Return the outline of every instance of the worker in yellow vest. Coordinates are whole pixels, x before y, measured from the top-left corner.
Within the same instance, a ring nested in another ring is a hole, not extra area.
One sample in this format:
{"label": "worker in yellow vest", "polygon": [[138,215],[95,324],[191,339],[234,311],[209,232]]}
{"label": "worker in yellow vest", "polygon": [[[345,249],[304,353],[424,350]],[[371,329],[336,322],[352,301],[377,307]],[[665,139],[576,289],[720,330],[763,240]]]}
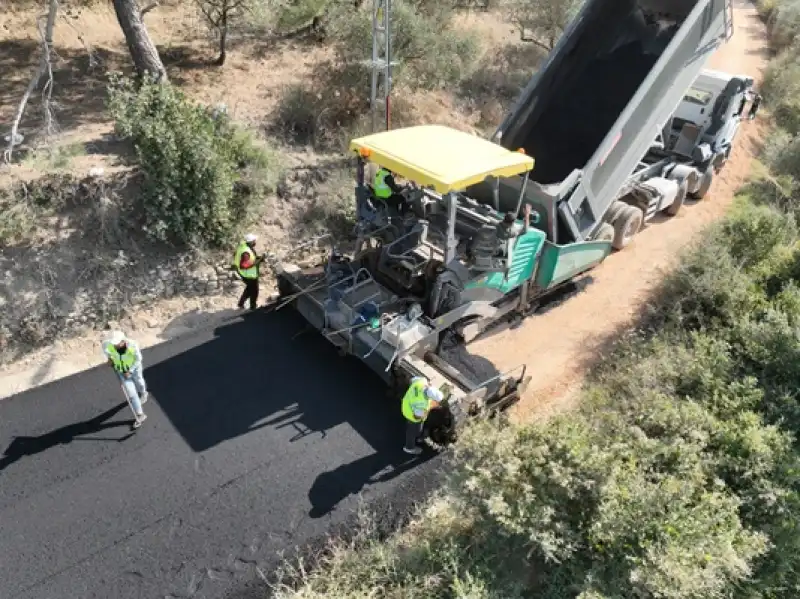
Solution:
{"label": "worker in yellow vest", "polygon": [[403,452],[413,455],[418,455],[423,451],[417,444],[421,437],[423,432],[425,421],[431,409],[439,406],[443,400],[443,395],[440,390],[432,386],[425,377],[414,377],[402,400],[402,413],[406,420],[406,438]]}
{"label": "worker in yellow vest", "polygon": [[251,310],[255,310],[257,306],[257,301],[259,293],[259,267],[264,258],[263,256],[257,256],[255,249],[257,237],[253,234],[247,234],[244,239],[238,246],[235,252],[232,267],[246,286],[240,298],[238,304],[238,309],[243,309],[246,301],[249,299],[249,306]]}
{"label": "worker in yellow vest", "polygon": [[402,193],[403,188],[397,185],[391,172],[387,169],[381,167],[377,169],[373,184],[373,189],[375,197],[389,207],[400,213],[404,212],[406,200]]}
{"label": "worker in yellow vest", "polygon": [[142,405],[147,402],[149,396],[143,376],[142,355],[137,343],[127,337],[122,331],[114,331],[103,344],[103,351],[107,358],[109,363],[118,375],[135,416],[134,428],[139,428],[147,417],[143,411]]}

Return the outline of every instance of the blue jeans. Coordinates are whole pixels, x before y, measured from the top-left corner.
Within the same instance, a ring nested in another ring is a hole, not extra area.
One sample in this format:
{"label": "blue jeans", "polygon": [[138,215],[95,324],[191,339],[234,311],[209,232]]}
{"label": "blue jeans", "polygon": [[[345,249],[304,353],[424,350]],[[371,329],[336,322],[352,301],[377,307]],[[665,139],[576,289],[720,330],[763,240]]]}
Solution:
{"label": "blue jeans", "polygon": [[121,373],[117,373],[133,409],[137,415],[142,414],[141,398],[146,392],[146,387],[141,368],[131,369],[129,378],[124,377]]}

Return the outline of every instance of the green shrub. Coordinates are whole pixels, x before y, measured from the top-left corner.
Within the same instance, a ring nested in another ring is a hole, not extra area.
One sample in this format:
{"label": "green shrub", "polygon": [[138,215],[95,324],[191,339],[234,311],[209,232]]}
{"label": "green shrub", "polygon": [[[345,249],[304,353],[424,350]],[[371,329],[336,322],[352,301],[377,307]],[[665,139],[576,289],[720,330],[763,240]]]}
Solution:
{"label": "green shrub", "polygon": [[11,189],[0,189],[0,248],[14,244],[27,239],[35,229],[37,220],[41,216],[35,204],[25,197],[20,197]]}
{"label": "green shrub", "polygon": [[298,29],[311,23],[314,18],[322,15],[331,3],[329,0],[296,0],[288,3],[279,11],[276,24],[276,29],[281,32],[289,33]]}
{"label": "green shrub", "polygon": [[797,0],[772,0],[761,10],[767,17],[768,28],[771,44],[773,48],[780,49],[795,44],[800,34],[800,2]]}
{"label": "green shrub", "polygon": [[665,279],[659,291],[660,299],[649,307],[654,330],[668,325],[692,329],[710,328],[717,329],[726,323],[731,322],[763,306],[764,299],[754,281],[744,272],[742,264],[734,258],[724,244],[716,239],[721,234],[718,228],[693,250],[683,255],[678,266]]}
{"label": "green shrub", "polygon": [[762,89],[766,101],[769,105],[777,124],[793,136],[800,133],[800,60],[800,49],[788,49],[772,61],[765,74]]}
{"label": "green shrub", "polygon": [[[454,85],[469,75],[477,59],[479,47],[474,35],[468,35],[451,25],[452,10],[441,4],[413,4],[405,0],[396,0],[392,5],[392,59],[399,63],[393,71],[393,79],[396,85],[416,89],[437,89]],[[333,37],[342,60],[346,63],[363,61],[371,55],[372,41],[371,12],[363,10],[355,14],[349,5],[341,5],[332,13],[327,27]]]}
{"label": "green shrub", "polygon": [[130,80],[113,77],[109,86],[109,108],[116,121],[116,127],[119,134],[132,140],[144,177],[141,197],[145,230],[157,239],[181,244],[204,245],[224,245],[241,225],[250,217],[258,201],[258,195],[276,182],[278,164],[274,154],[259,146],[251,136],[234,125],[225,114],[214,115],[204,107],[191,103],[176,87],[145,81],[138,85]]}
{"label": "green shrub", "polygon": [[[368,129],[371,80],[370,69],[365,62],[371,56],[372,40],[371,4],[355,11],[351,3],[336,3],[329,6],[325,22],[325,30],[336,51],[335,59],[317,66],[310,84],[290,86],[284,92],[275,116],[275,128],[282,134],[301,144],[311,144],[326,149],[340,149],[352,132]],[[451,24],[452,8],[445,3],[398,0],[392,6],[393,60],[398,62],[392,73],[394,95],[399,91],[430,90],[451,87],[470,75],[478,56],[478,46],[474,36],[464,34]]]}

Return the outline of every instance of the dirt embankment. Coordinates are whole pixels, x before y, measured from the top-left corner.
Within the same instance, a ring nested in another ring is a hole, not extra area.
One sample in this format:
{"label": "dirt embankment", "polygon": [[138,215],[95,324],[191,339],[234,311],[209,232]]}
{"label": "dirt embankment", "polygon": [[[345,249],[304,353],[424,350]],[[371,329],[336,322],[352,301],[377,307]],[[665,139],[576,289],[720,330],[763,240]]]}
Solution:
{"label": "dirt embankment", "polygon": [[[674,218],[655,219],[639,233],[628,248],[611,256],[591,274],[591,281],[584,291],[545,313],[528,319],[520,326],[476,343],[472,350],[490,360],[501,370],[511,369],[521,363],[527,364],[533,382],[516,411],[520,418],[543,417],[569,407],[588,367],[598,356],[605,341],[630,324],[632,319],[682,248],[691,242],[703,228],[723,216],[731,204],[737,190],[747,179],[764,133],[764,125],[758,121],[742,124],[730,162],[715,180],[710,194],[700,202],[689,204]],[[740,0],[735,3],[735,33],[731,40],[716,51],[709,64],[710,68],[753,76],[758,83],[767,64],[768,56],[765,28],[751,3]]]}

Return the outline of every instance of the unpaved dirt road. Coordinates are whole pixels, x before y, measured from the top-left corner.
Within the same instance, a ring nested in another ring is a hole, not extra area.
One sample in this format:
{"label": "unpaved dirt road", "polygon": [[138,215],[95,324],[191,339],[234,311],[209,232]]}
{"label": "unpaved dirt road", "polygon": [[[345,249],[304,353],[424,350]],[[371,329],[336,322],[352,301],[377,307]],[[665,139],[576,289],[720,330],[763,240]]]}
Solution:
{"label": "unpaved dirt road", "polygon": [[[520,326],[476,342],[469,351],[484,356],[502,371],[526,362],[532,382],[523,400],[517,407],[517,416],[522,419],[544,417],[569,407],[588,367],[597,356],[603,342],[630,323],[678,252],[695,238],[702,229],[722,216],[731,204],[736,191],[747,178],[763,132],[763,125],[757,121],[743,124],[729,163],[715,181],[710,194],[701,202],[685,205],[679,215],[670,219],[655,218],[624,251],[615,253],[589,275],[594,279],[582,292],[543,314],[530,317]],[[759,81],[768,60],[765,29],[752,4],[739,0],[735,2],[734,37],[713,55],[708,65],[714,69],[750,75]]]}

